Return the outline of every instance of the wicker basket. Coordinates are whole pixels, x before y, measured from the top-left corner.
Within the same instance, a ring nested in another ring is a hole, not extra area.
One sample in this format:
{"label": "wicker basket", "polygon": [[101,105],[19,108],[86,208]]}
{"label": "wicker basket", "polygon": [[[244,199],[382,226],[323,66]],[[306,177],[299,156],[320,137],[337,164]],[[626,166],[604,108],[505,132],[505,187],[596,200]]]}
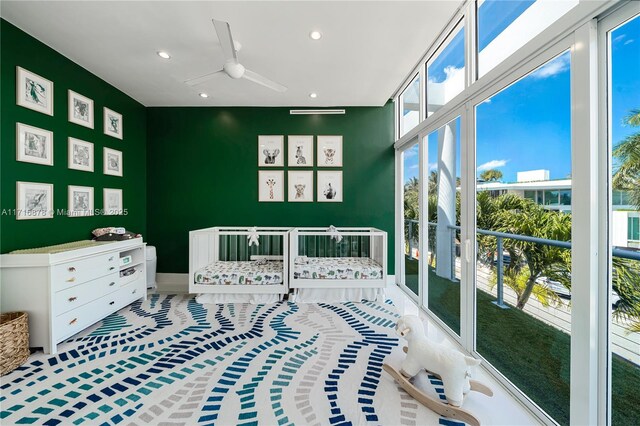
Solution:
{"label": "wicker basket", "polygon": [[30,355],[29,346],[28,315],[24,312],[11,312],[0,315],[0,376],[4,375],[9,373],[24,363]]}

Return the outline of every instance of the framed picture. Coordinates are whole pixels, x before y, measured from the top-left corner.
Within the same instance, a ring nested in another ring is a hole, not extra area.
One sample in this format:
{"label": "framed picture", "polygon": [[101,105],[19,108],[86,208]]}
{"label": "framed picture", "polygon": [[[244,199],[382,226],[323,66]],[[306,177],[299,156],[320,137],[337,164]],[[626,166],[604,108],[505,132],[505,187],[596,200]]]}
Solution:
{"label": "framed picture", "polygon": [[288,171],[288,202],[313,202],[313,171]]}
{"label": "framed picture", "polygon": [[284,135],[260,135],[258,138],[258,165],[261,167],[280,167],[284,166],[284,152],[283,148],[284,144]]}
{"label": "framed picture", "polygon": [[317,136],[317,156],[318,160],[317,167],[341,167],[342,165],[343,154],[342,145],[342,136]]}
{"label": "framed picture", "polygon": [[17,142],[16,161],[26,162],[44,165],[53,166],[53,132],[19,123],[17,123],[17,127],[16,138]]}
{"label": "framed picture", "polygon": [[290,135],[288,138],[288,167],[312,167],[314,163],[313,136],[306,136]]}
{"label": "framed picture", "polygon": [[71,90],[68,90],[68,120],[73,123],[93,129],[94,127],[94,104],[92,100]]}
{"label": "framed picture", "polygon": [[68,185],[68,214],[70,217],[93,216],[94,210],[94,187],[77,186]]}
{"label": "framed picture", "polygon": [[266,171],[262,170],[258,171],[259,189],[259,202],[284,202],[284,171],[281,170],[277,171]]}
{"label": "framed picture", "polygon": [[317,171],[317,200],[320,202],[342,202],[343,198],[342,189],[343,191],[342,171]]}
{"label": "framed picture", "polygon": [[35,219],[44,219],[53,218],[53,184],[26,182],[17,181],[17,187],[16,220]]}
{"label": "framed picture", "polygon": [[17,104],[24,107],[49,115],[53,116],[53,82],[20,67],[16,67],[17,71]]}
{"label": "framed picture", "polygon": [[123,120],[122,115],[108,108],[104,107],[104,134],[120,139],[123,139]]}
{"label": "framed picture", "polygon": [[123,159],[122,152],[117,150],[110,149],[105,147],[103,150],[104,163],[103,172],[106,175],[120,176],[121,178],[123,175]]}
{"label": "framed picture", "polygon": [[94,147],[93,143],[88,142],[69,137],[68,140],[68,168],[78,170],[90,172],[94,172]]}
{"label": "framed picture", "polygon": [[103,188],[103,215],[123,215],[123,200],[122,189]]}

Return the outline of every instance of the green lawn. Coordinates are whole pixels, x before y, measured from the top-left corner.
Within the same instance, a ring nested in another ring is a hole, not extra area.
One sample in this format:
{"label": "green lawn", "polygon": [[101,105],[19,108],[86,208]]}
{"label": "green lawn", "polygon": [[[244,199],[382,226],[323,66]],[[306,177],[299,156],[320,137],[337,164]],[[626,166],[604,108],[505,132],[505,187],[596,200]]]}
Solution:
{"label": "green lawn", "polygon": [[[569,424],[569,392],[570,336],[514,308],[504,310],[491,303],[495,298],[482,291],[477,291],[477,350],[495,367],[561,424]],[[612,423],[617,426],[640,425],[640,367],[614,355],[612,368],[613,372],[612,395],[613,410]],[[429,272],[429,309],[459,334],[460,320],[460,288],[458,284],[437,276],[430,267]],[[414,279],[408,281],[408,285],[417,295],[417,261],[405,259],[406,273]]]}

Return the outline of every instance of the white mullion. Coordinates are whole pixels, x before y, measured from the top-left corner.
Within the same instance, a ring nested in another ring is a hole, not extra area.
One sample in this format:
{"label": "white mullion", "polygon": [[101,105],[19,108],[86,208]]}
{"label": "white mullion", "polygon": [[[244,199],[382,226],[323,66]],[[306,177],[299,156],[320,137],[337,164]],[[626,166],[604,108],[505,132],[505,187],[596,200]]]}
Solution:
{"label": "white mullion", "polygon": [[464,23],[465,37],[465,73],[466,83],[465,87],[469,87],[476,81],[477,60],[476,47],[477,43],[476,36],[477,33],[476,28],[477,23],[476,18],[476,6],[475,2],[469,2],[466,7]]}
{"label": "white mullion", "polygon": [[591,20],[576,30],[571,63],[572,107],[572,290],[570,399],[570,424],[581,425],[598,424],[598,377],[599,349],[598,308],[599,232],[600,212],[598,208],[599,191],[598,180],[598,91],[597,42],[597,25],[595,20]]}
{"label": "white mullion", "polygon": [[419,289],[418,293],[419,301],[419,305],[427,309],[428,307],[428,265],[425,258],[426,254],[425,247],[427,247],[426,241],[428,241],[428,180],[428,133],[422,133],[418,136],[419,150],[419,254]]}
{"label": "white mullion", "polygon": [[404,163],[403,159],[404,155],[404,151],[396,151],[395,161],[396,165],[395,170],[396,168],[395,178],[396,182],[396,195],[395,200],[396,206],[395,210],[396,218],[396,231],[395,246],[396,250],[395,263],[395,282],[399,285],[404,285],[404,239],[404,204],[403,200],[404,196],[404,187],[403,183],[404,173]]}
{"label": "white mullion", "polygon": [[475,326],[476,322],[475,307],[475,274],[476,260],[475,215],[476,206],[475,193],[476,178],[475,141],[475,108],[468,102],[461,116],[461,186],[461,284],[461,328],[460,333],[462,346],[471,353],[475,350]]}

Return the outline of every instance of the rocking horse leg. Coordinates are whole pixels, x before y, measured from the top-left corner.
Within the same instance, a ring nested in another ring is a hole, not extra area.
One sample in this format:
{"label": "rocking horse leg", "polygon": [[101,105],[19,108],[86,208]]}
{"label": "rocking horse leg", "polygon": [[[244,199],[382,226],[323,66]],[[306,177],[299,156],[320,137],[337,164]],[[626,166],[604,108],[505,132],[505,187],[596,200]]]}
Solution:
{"label": "rocking horse leg", "polygon": [[394,379],[407,393],[419,402],[431,410],[442,416],[462,421],[472,426],[480,426],[479,420],[471,413],[461,408],[452,406],[442,402],[426,394],[409,382],[410,381],[394,368],[385,363],[382,368],[394,378]]}

